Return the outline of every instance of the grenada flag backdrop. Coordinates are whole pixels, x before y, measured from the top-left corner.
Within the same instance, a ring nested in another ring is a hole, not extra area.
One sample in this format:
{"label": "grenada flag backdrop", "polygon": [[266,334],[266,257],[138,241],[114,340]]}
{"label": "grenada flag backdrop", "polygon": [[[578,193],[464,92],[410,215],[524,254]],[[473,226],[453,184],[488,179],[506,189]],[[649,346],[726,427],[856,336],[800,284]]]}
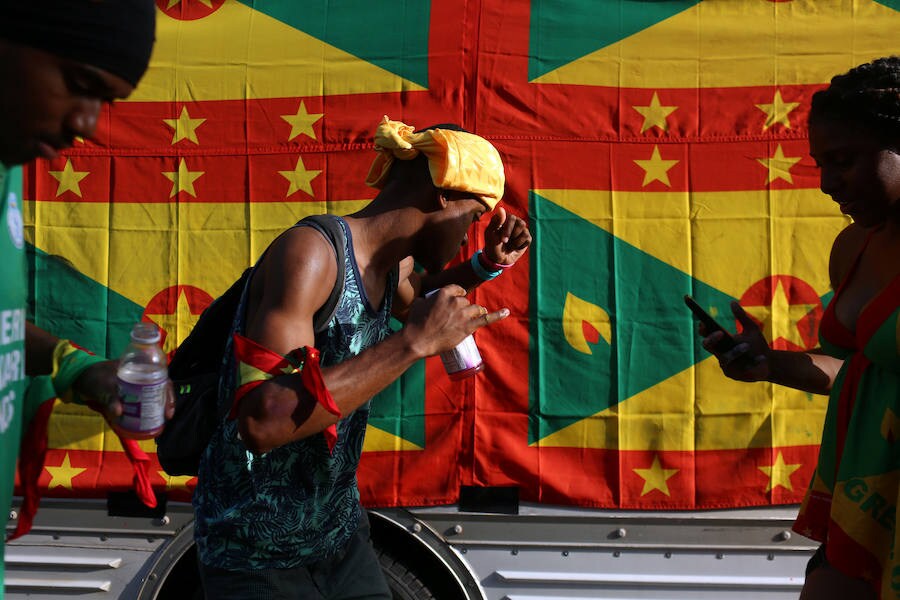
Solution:
{"label": "grenada flag backdrop", "polygon": [[[814,348],[819,320],[832,292],[826,275],[830,243],[847,221],[818,189],[818,174],[807,152],[805,123],[811,95],[838,72],[898,50],[899,0],[723,0],[648,2],[633,0],[343,0],[158,0],[158,33],[151,68],[133,96],[105,111],[97,134],[53,161],[40,161],[26,172],[26,227],[31,249],[33,315],[38,324],[108,357],[121,353],[135,320],[153,321],[163,328],[167,352],[185,338],[204,307],[253,262],[276,234],[309,213],[352,213],[375,195],[363,182],[371,161],[373,130],[383,115],[420,127],[453,121],[495,143],[507,167],[506,209],[528,219],[535,243],[520,264],[475,292],[473,300],[492,309],[509,306],[511,318],[475,334],[487,368],[472,379],[450,382],[437,358],[424,360],[375,400],[359,480],[368,506],[452,503],[463,486],[517,486],[522,500],[597,507],[690,509],[799,502],[813,471],[826,399],[764,384],[738,384],[725,378],[701,347],[682,297],[687,292],[734,331],[728,302],[738,299],[778,349]],[[58,405],[50,423],[50,449],[40,483],[46,494],[103,496],[108,490],[129,488],[132,474],[118,441],[99,418],[78,406]],[[169,477],[156,467],[152,483],[186,500],[195,480]],[[480,248],[482,222],[457,260]]]}

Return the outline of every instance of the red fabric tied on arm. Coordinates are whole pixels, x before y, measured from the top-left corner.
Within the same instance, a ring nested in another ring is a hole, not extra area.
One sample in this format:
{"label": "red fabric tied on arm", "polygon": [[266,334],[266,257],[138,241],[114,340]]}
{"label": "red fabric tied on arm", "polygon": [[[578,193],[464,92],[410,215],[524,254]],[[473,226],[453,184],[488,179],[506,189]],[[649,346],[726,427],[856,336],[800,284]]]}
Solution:
{"label": "red fabric tied on arm", "polygon": [[[341,413],[325,384],[320,367],[320,354],[318,350],[309,346],[294,350],[287,355],[280,355],[239,334],[234,334],[234,349],[238,364],[237,387],[229,418],[236,419],[239,402],[248,393],[266,381],[280,375],[300,374],[301,380],[306,389],[326,411],[340,419]],[[331,452],[337,440],[336,426],[332,424],[322,431]]]}

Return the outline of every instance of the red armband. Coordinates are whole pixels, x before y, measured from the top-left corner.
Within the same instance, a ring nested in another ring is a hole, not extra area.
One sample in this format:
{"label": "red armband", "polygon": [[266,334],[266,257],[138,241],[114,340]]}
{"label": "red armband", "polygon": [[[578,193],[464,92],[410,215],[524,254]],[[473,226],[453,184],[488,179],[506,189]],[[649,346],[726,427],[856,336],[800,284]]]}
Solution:
{"label": "red armband", "polygon": [[[325,385],[319,363],[320,355],[317,349],[307,346],[294,350],[286,355],[280,355],[239,334],[234,334],[234,347],[237,360],[237,382],[234,401],[229,415],[232,419],[236,417],[239,401],[250,391],[266,381],[280,375],[294,374],[299,373],[303,384],[306,389],[326,411],[340,419],[341,413],[332,396]],[[331,425],[323,431],[330,452],[337,439],[336,425]]]}

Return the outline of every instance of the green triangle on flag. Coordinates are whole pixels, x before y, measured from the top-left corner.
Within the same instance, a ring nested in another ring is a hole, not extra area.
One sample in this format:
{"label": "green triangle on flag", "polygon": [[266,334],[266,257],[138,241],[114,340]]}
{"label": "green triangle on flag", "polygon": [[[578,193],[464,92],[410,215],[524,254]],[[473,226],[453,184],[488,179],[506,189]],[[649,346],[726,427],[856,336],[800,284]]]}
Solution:
{"label": "green triangle on flag", "polygon": [[143,307],[111,289],[86,276],[68,264],[63,258],[48,254],[29,244],[26,248],[29,279],[27,318],[38,326],[61,338],[68,339],[94,353],[111,358],[117,358],[129,342],[131,329],[135,323],[141,320]]}
{"label": "green triangle on flag", "polygon": [[528,79],[532,80],[590,53],[619,41],[697,4],[701,0],[675,0],[664,2],[650,2],[635,0],[617,0],[602,2],[591,0],[533,0],[531,4],[530,41]]}
{"label": "green triangle on flag", "polygon": [[428,44],[430,25],[430,3],[413,0],[344,0],[337,9],[334,3],[323,0],[309,0],[299,3],[292,0],[239,0],[244,4],[355,56],[424,87],[428,87]]}
{"label": "green triangle on flag", "polygon": [[729,306],[734,298],[628,243],[532,191],[530,203],[534,239],[531,261],[530,310],[530,339],[542,341],[530,348],[529,443],[534,443],[564,427],[624,401],[709,357],[696,333],[696,325],[682,298],[689,293],[709,312],[721,315],[724,328],[735,331]]}
{"label": "green triangle on flag", "polygon": [[[425,447],[425,360],[417,362],[389,386],[374,397],[371,402],[369,420],[370,431],[366,436],[366,450],[421,449]],[[393,318],[390,325],[396,332],[403,326]],[[372,426],[378,431],[371,431]]]}

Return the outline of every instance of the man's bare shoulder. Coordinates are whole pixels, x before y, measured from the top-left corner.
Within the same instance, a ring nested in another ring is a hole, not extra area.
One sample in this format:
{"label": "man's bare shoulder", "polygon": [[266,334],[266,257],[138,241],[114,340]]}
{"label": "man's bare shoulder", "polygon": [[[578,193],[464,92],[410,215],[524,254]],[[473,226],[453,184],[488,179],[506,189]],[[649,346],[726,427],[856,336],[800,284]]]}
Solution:
{"label": "man's bare shoulder", "polygon": [[300,226],[287,230],[272,242],[259,266],[264,290],[259,290],[266,296],[279,296],[284,301],[290,302],[301,300],[305,304],[312,301],[313,310],[326,299],[337,278],[336,253],[331,243],[323,234],[311,227]]}
{"label": "man's bare shoulder", "polygon": [[315,259],[328,256],[332,261],[336,253],[329,239],[321,232],[310,226],[296,226],[285,231],[273,241],[267,253],[277,255],[289,255],[294,257]]}

